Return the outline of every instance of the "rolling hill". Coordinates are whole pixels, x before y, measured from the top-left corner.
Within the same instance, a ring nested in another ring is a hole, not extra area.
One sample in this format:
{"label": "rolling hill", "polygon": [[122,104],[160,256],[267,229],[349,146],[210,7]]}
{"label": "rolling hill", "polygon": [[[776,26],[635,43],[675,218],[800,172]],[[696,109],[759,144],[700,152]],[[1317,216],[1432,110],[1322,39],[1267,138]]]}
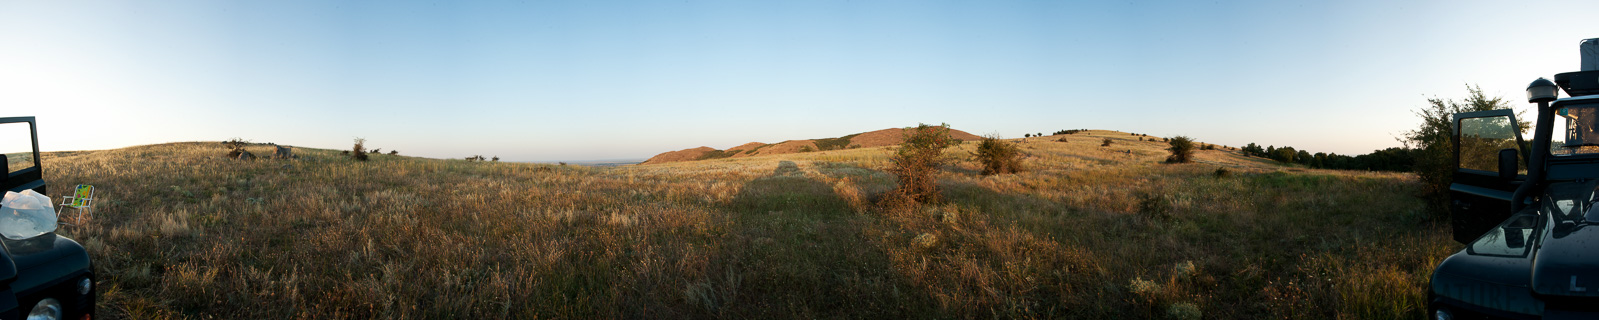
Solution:
{"label": "rolling hill", "polygon": [[[792,140],[771,144],[751,142],[724,150],[720,150],[704,146],[662,153],[648,159],[641,164],[657,164],[673,162],[728,158],[735,158],[808,152],[837,150],[855,148],[865,148],[897,145],[902,141],[905,128],[889,128],[875,131],[853,134],[835,138]],[[951,129],[950,136],[960,141],[980,141],[981,137],[959,130]]]}

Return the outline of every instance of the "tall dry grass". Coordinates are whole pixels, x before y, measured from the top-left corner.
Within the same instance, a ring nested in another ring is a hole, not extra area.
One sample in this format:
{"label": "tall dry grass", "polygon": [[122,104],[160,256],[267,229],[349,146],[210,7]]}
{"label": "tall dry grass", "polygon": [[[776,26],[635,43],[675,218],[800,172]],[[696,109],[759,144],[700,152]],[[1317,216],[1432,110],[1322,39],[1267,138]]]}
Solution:
{"label": "tall dry grass", "polygon": [[[874,204],[897,186],[886,149],[874,148],[612,168],[385,157],[357,163],[333,150],[298,148],[299,161],[233,161],[217,143],[179,143],[44,155],[45,172],[57,196],[79,182],[99,186],[100,207],[89,221],[60,231],[86,244],[101,275],[102,313],[109,318],[988,318],[1419,318],[1430,268],[1457,247],[1448,240],[1446,227],[1426,224],[1412,176],[1285,168],[1236,159],[1222,151],[1196,151],[1196,164],[1160,165],[1167,145],[1101,130],[1078,134],[1117,140],[1112,147],[1099,147],[1100,139],[1020,139],[1027,172],[984,177],[981,164],[965,157],[977,143],[954,145],[936,177],[946,203],[914,210],[879,212]],[[1234,173],[1220,179],[1212,173],[1220,166]]]}

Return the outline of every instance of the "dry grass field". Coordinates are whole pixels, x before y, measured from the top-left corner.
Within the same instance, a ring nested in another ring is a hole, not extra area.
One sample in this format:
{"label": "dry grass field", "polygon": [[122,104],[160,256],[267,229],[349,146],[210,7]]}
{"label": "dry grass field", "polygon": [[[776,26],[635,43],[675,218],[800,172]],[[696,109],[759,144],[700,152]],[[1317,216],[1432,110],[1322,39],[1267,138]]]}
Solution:
{"label": "dry grass field", "polygon": [[[48,153],[42,161],[54,197],[76,184],[96,184],[102,203],[92,218],[59,231],[89,248],[99,274],[103,318],[756,318],[1125,318],[1136,319],[1263,318],[1421,318],[1430,269],[1459,246],[1449,240],[1447,226],[1426,221],[1411,175],[1291,168],[1225,151],[1198,151],[1196,164],[1163,164],[1165,144],[1118,132],[1095,131],[1071,135],[1018,139],[1026,172],[982,177],[969,141],[944,153],[953,163],[938,176],[947,203],[901,214],[876,209],[873,202],[896,184],[886,171],[890,150],[873,148],[607,168],[429,159],[374,154],[372,162],[353,162],[335,150],[297,148],[298,160],[229,161],[221,143],[172,143],[111,150]],[[270,155],[270,146],[255,145],[251,152]]]}

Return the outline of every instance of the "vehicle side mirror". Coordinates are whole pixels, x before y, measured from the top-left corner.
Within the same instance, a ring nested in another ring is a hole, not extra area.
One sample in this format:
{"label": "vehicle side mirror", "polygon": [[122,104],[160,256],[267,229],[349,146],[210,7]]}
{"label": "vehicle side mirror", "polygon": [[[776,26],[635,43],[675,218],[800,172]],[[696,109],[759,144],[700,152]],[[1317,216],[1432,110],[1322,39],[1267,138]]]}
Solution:
{"label": "vehicle side mirror", "polygon": [[1498,155],[1498,177],[1504,180],[1513,180],[1517,175],[1519,166],[1518,163],[1519,152],[1515,149],[1511,148],[1501,149]]}

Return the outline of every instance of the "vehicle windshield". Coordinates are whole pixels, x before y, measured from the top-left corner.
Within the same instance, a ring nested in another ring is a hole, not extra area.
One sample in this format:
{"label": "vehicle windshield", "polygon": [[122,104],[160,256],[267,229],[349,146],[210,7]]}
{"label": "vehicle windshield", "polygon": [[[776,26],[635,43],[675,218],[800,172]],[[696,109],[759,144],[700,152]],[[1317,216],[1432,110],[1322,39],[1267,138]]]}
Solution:
{"label": "vehicle windshield", "polygon": [[1564,124],[1565,137],[1564,141],[1556,141],[1552,143],[1552,154],[1559,156],[1564,156],[1584,154],[1599,154],[1599,104],[1586,104],[1567,107],[1559,109],[1556,113],[1566,120]]}

